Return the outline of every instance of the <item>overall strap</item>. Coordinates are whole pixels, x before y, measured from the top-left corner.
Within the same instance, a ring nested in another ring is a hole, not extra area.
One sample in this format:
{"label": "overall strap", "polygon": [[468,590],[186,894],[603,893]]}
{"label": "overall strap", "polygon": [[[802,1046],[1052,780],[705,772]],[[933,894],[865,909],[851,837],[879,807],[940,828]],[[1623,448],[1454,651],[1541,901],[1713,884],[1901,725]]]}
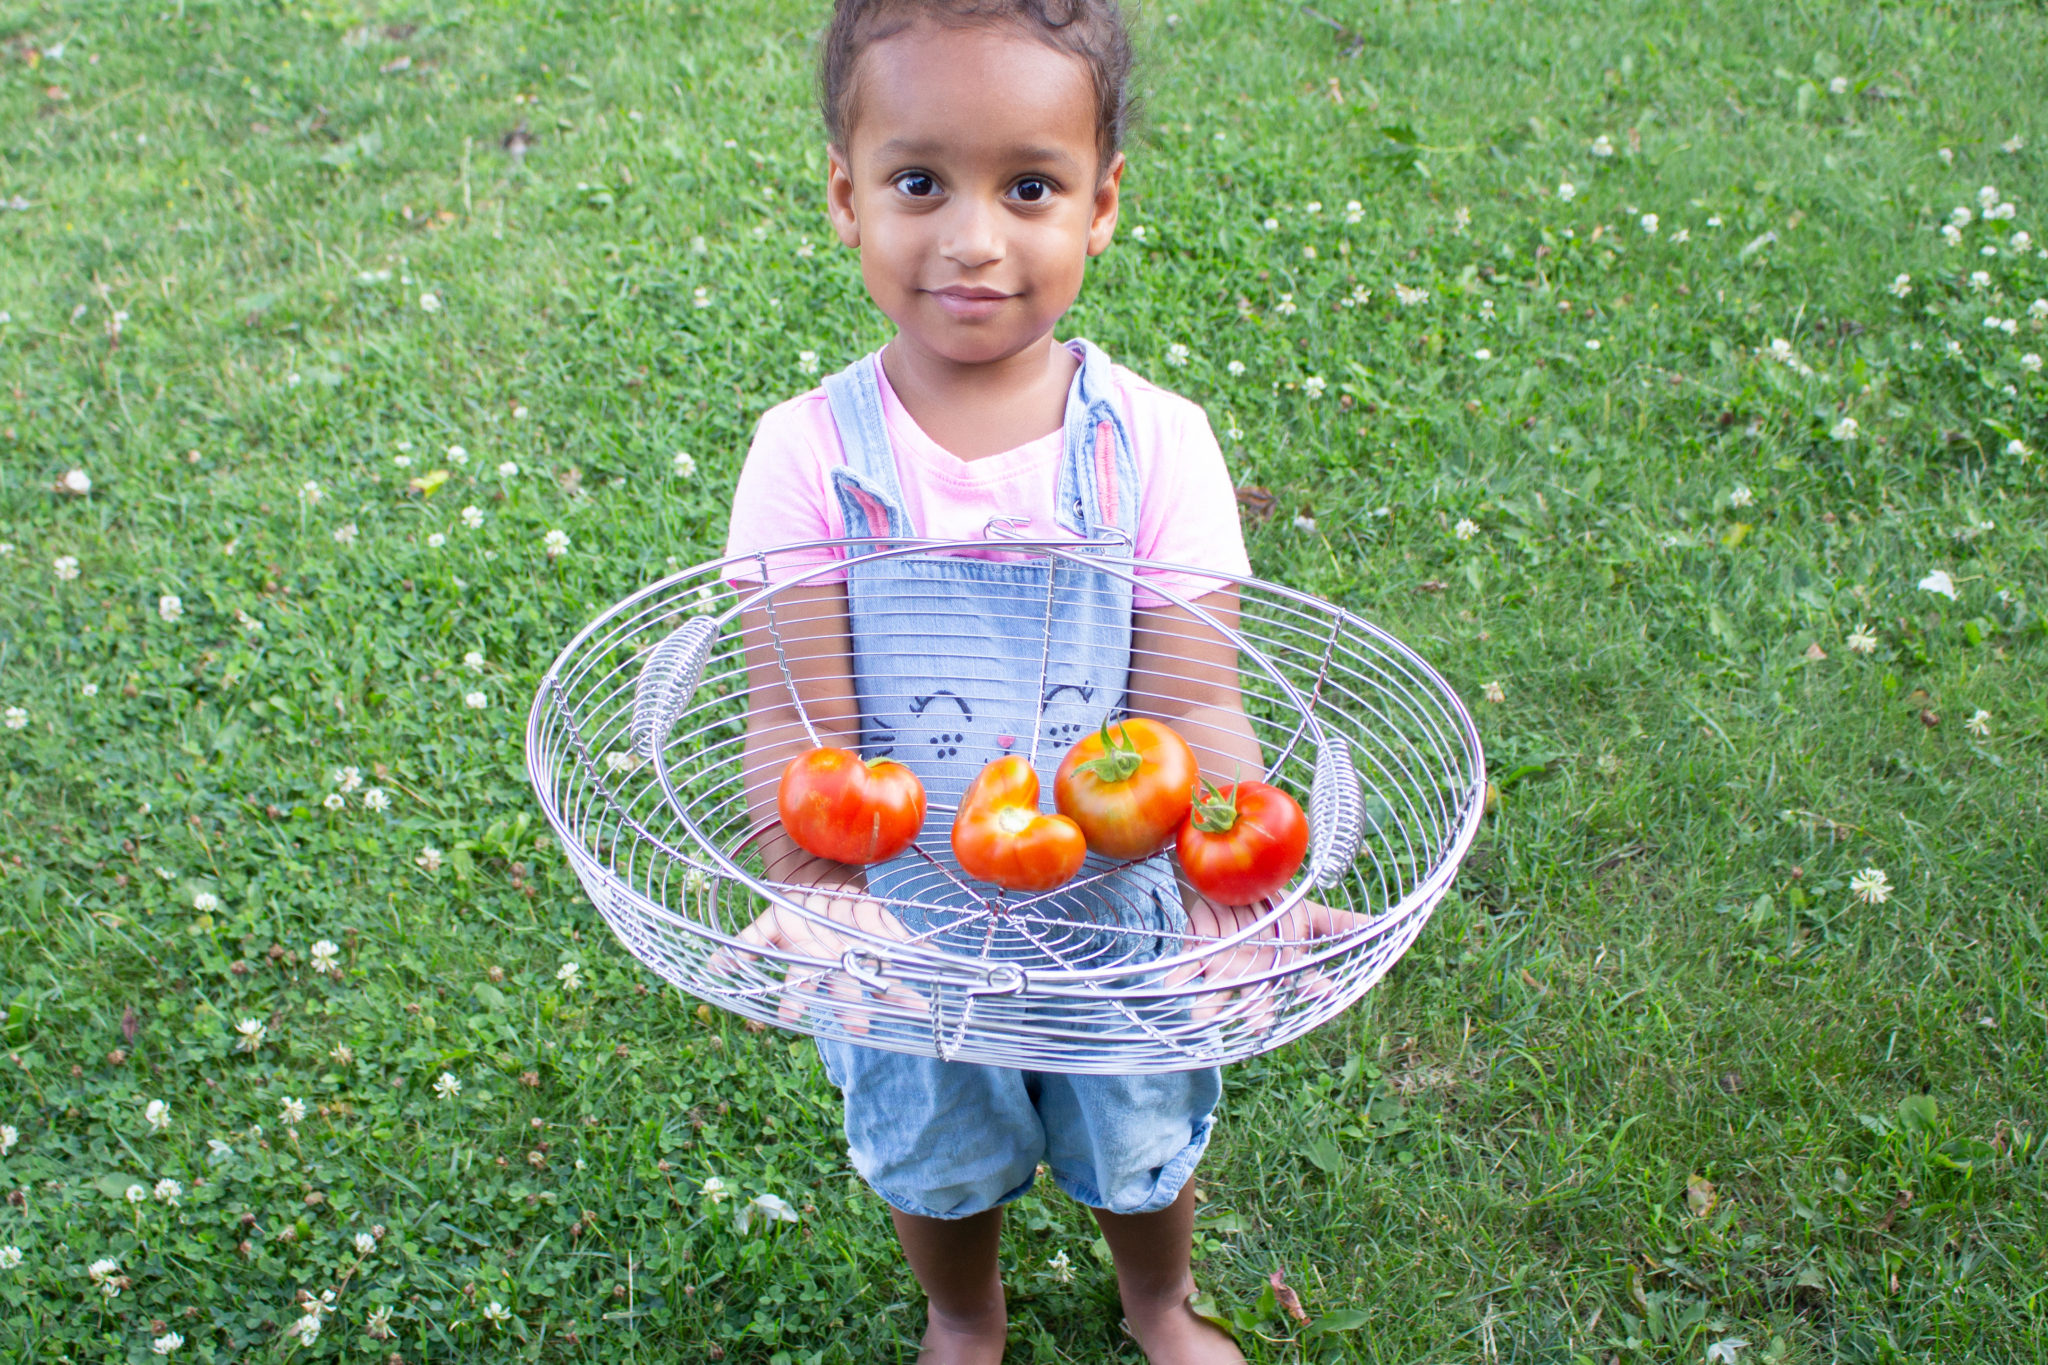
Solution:
{"label": "overall strap", "polygon": [[881,359],[876,351],[823,380],[823,387],[847,462],[831,472],[832,484],[840,503],[848,538],[911,539],[914,534],[905,508],[893,452],[887,433],[878,374]]}
{"label": "overall strap", "polygon": [[1084,539],[1119,531],[1127,542],[1125,553],[1134,551],[1138,526],[1138,494],[1140,485],[1127,418],[1116,399],[1110,359],[1094,342],[1080,341],[1082,363],[1069,390],[1064,428],[1065,448],[1057,485],[1056,512],[1060,525]]}

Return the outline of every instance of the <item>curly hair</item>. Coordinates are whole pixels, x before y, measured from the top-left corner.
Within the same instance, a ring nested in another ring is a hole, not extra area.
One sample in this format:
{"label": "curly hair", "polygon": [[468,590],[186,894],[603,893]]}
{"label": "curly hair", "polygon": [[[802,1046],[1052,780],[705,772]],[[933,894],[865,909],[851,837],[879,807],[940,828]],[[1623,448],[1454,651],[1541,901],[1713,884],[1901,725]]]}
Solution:
{"label": "curly hair", "polygon": [[858,61],[869,46],[925,22],[956,28],[1009,27],[1083,61],[1089,72],[1095,98],[1099,166],[1105,170],[1122,145],[1136,110],[1129,87],[1133,61],[1131,42],[1117,0],[836,0],[833,16],[822,37],[819,68],[819,101],[828,136],[834,145],[844,149],[858,113]]}

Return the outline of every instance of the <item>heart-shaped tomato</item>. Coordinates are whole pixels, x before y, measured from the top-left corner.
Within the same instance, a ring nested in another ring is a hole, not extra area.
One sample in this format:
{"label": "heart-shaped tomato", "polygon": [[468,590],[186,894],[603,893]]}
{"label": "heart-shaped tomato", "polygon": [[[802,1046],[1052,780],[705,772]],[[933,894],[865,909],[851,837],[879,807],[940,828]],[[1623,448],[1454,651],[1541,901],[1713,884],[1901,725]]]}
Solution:
{"label": "heart-shaped tomato", "polygon": [[1044,891],[1059,886],[1078,872],[1086,853],[1086,842],[1078,825],[1062,815],[1045,815],[1038,810],[1039,782],[1036,772],[1024,756],[1007,754],[988,763],[962,797],[950,840],[957,862],[970,876],[1011,890]]}

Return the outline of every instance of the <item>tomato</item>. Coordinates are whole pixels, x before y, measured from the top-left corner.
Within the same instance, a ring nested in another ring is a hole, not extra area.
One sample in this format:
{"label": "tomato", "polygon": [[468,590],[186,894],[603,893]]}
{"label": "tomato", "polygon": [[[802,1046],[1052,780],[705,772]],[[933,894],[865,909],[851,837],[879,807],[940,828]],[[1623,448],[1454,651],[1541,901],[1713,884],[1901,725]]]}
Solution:
{"label": "tomato", "polygon": [[1082,738],[1068,751],[1055,777],[1055,807],[1079,825],[1091,850],[1114,859],[1144,858],[1167,846],[1188,814],[1198,779],[1197,763],[1189,746],[1175,731],[1157,720],[1135,717],[1112,724],[1106,722],[1099,733]]}
{"label": "tomato", "polygon": [[1247,781],[1214,789],[1196,801],[1177,835],[1177,852],[1188,880],[1203,896],[1226,905],[1250,904],[1271,895],[1283,887],[1306,857],[1309,827],[1300,806],[1282,790],[1261,782]]}
{"label": "tomato", "polygon": [[810,750],[788,763],[778,784],[778,808],[785,832],[805,851],[837,862],[866,865],[892,858],[914,842],[926,813],[926,795],[921,781],[909,768],[888,759],[865,759],[849,750],[827,746]]}
{"label": "tomato", "polygon": [[1086,842],[1078,824],[1062,815],[1045,815],[1038,810],[1039,782],[1036,772],[1023,756],[1012,754],[994,759],[978,774],[962,798],[951,836],[952,848],[961,868],[973,877],[1015,891],[1045,891],[1064,883],[1078,871],[1086,854]]}

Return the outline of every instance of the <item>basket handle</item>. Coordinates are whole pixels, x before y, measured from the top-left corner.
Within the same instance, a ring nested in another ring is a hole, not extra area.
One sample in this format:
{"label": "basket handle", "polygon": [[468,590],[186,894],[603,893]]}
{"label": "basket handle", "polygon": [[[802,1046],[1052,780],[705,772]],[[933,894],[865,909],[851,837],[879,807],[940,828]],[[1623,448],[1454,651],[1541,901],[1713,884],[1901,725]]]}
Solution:
{"label": "basket handle", "polygon": [[1325,732],[1320,739],[1310,791],[1308,813],[1312,850],[1309,880],[1318,887],[1331,887],[1346,873],[1357,853],[1364,834],[1363,797],[1347,741],[1334,732]]}
{"label": "basket handle", "polygon": [[668,635],[651,650],[637,678],[629,731],[634,752],[650,760],[658,747],[689,704],[700,681],[718,631],[716,618],[696,615]]}

